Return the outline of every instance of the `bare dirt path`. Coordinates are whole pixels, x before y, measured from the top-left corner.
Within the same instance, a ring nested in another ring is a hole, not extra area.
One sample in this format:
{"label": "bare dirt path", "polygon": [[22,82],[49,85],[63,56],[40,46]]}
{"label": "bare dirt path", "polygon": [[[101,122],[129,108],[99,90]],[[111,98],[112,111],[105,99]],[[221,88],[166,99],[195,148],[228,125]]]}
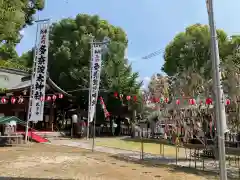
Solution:
{"label": "bare dirt path", "polygon": [[168,167],[156,167],[123,161],[110,156],[109,154],[96,152],[93,153],[89,151],[74,147],[58,146],[42,144],[34,144],[30,146],[1,148],[0,149],[0,179],[12,179],[13,177],[17,177],[17,179],[25,179],[29,178],[44,179],[68,179],[91,180],[153,180],[157,179],[166,180],[193,180],[216,179],[214,176],[210,176],[200,173],[192,172],[188,170],[181,172],[175,169]]}

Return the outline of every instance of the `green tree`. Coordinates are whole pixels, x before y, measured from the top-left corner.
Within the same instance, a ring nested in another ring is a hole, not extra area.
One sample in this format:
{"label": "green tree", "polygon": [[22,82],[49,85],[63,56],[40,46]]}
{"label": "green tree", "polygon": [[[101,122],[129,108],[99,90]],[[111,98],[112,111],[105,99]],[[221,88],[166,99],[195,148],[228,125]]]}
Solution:
{"label": "green tree", "polygon": [[[207,25],[196,24],[186,28],[185,32],[179,33],[167,46],[165,50],[164,59],[165,61],[162,70],[169,75],[172,76],[185,71],[186,69],[193,68],[197,71],[204,67],[204,76],[209,79],[211,70],[210,51],[210,34],[209,29]],[[229,46],[230,41],[227,36],[225,32],[221,30],[217,30],[219,46],[220,54],[220,59],[225,59],[230,53],[231,55],[231,50]]]}
{"label": "green tree", "polygon": [[17,54],[15,50],[15,46],[19,42],[21,38],[20,31],[21,30],[27,25],[33,24],[32,23],[34,19],[33,16],[36,12],[38,10],[42,10],[44,7],[44,0],[0,0],[0,54],[0,59],[5,59],[5,60],[9,59],[16,58]]}
{"label": "green tree", "polygon": [[[113,26],[106,21],[101,19],[97,16],[92,16],[84,14],[78,14],[75,19],[67,18],[53,24],[50,29],[49,63],[49,73],[51,78],[62,88],[67,91],[74,91],[77,89],[88,88],[89,84],[89,77],[90,45],[91,35],[96,40],[100,41],[107,37],[111,38],[108,47],[108,52],[103,57],[100,89],[105,89],[109,92],[118,92],[127,95],[137,95],[140,88],[141,84],[136,81],[138,74],[132,72],[131,66],[126,65],[129,63],[124,58],[124,52],[127,45],[127,40],[125,32],[121,28]],[[31,66],[32,62],[32,51],[29,51],[19,58],[20,63]],[[80,98],[84,94],[85,101],[89,97],[81,91],[78,91],[76,95]]]}

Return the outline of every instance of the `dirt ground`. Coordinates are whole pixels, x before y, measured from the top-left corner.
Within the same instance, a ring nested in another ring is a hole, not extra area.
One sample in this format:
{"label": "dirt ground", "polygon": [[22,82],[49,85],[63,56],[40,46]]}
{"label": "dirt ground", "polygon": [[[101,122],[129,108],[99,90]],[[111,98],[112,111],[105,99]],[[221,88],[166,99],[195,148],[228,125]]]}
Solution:
{"label": "dirt ground", "polygon": [[208,176],[199,172],[192,172],[186,169],[177,169],[169,167],[156,167],[138,163],[128,162],[114,158],[107,154],[94,152],[95,153],[89,151],[74,147],[58,146],[42,144],[33,144],[29,146],[13,147],[0,147],[0,179],[18,179],[26,179],[30,178],[43,179],[68,179],[91,180],[155,180],[159,179],[164,180],[193,180],[216,179],[214,176]]}

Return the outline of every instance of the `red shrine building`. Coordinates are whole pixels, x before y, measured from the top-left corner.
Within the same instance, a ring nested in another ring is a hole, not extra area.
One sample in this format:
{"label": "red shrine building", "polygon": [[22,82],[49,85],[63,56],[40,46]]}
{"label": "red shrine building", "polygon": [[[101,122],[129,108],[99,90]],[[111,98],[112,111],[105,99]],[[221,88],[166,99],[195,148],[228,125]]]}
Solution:
{"label": "red shrine building", "polygon": [[[1,89],[0,96],[0,117],[7,116],[15,116],[21,120],[26,122],[28,112],[29,100],[31,81],[31,75],[24,71],[14,69],[4,68],[0,68],[0,91]],[[59,87],[48,77],[46,84],[45,97],[44,114],[43,121],[40,121],[34,124],[34,128],[39,131],[60,131],[68,126],[70,126],[71,122],[66,122],[65,117],[66,112],[64,112],[71,103],[73,97]],[[17,130],[21,131],[24,130],[24,126],[19,125]]]}

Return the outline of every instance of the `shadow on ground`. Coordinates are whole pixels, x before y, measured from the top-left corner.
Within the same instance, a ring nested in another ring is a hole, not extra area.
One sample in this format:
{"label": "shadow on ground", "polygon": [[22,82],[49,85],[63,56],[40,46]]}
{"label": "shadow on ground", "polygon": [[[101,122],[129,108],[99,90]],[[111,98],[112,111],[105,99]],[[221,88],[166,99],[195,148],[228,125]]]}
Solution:
{"label": "shadow on ground", "polygon": [[[198,169],[191,167],[182,167],[177,165],[171,164],[164,164],[165,159],[159,163],[159,160],[151,158],[144,158],[144,160],[140,160],[136,158],[133,158],[127,157],[123,154],[120,154],[116,155],[112,155],[111,157],[121,161],[134,163],[137,164],[141,164],[142,166],[149,167],[153,167],[166,168],[170,171],[174,173],[179,172],[183,172],[200,176],[214,176],[214,177],[218,176],[218,173],[211,171]],[[239,178],[231,177],[229,177],[229,180],[239,180]],[[169,160],[168,161],[169,163]]]}

